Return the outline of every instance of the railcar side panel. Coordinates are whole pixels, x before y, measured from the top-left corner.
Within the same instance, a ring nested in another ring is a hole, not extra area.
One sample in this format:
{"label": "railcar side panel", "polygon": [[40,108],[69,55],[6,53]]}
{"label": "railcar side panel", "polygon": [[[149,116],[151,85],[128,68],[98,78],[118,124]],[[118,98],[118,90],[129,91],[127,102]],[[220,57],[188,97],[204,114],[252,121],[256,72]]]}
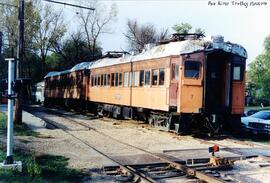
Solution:
{"label": "railcar side panel", "polygon": [[[130,74],[131,68],[131,64],[129,63],[124,63],[126,64],[117,65],[110,67],[103,67],[99,68],[91,69],[91,73],[90,75],[91,77],[88,88],[87,99],[90,101],[102,103],[114,104],[121,105],[130,106],[131,104],[131,97],[130,93],[131,89],[129,86],[124,86],[124,78],[123,74],[126,73]],[[119,81],[117,85],[118,86],[111,86],[112,79],[110,75],[108,84],[105,84],[106,80],[104,75],[108,74],[112,74],[110,73],[122,73],[122,81],[120,85],[119,86]],[[95,83],[95,84],[92,82],[99,82],[94,80],[96,77],[100,78],[99,80],[101,80],[101,76],[102,76],[102,85],[100,81],[100,83]]]}
{"label": "railcar side panel", "polygon": [[[133,64],[133,73],[139,72],[140,76],[136,79],[133,77],[133,85],[131,93],[132,101],[131,107],[139,107],[156,110],[169,111],[169,98],[170,76],[170,57],[165,57],[167,58],[162,58],[143,61],[135,62]],[[150,83],[144,79],[147,71],[150,73]],[[139,80],[138,87],[134,82],[134,81],[138,79]]]}
{"label": "railcar side panel", "polygon": [[90,95],[91,101],[101,103],[114,104],[119,105],[130,106],[130,88],[122,87],[91,87],[91,90]]}

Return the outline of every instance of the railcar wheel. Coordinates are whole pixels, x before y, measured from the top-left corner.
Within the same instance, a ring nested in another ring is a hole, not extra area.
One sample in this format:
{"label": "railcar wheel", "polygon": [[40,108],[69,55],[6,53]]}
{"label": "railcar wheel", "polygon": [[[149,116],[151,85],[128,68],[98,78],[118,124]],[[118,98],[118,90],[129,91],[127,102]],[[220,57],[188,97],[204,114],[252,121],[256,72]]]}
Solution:
{"label": "railcar wheel", "polygon": [[221,121],[216,119],[217,118],[215,115],[215,117],[212,115],[207,117],[204,120],[204,125],[207,129],[209,131],[208,135],[212,137],[212,136],[219,135],[223,126]]}
{"label": "railcar wheel", "polygon": [[149,115],[148,120],[149,125],[154,126],[154,119],[151,115],[150,117]]}
{"label": "railcar wheel", "polygon": [[97,112],[97,117],[99,118],[103,117],[103,114],[104,110],[103,105],[98,105]]}
{"label": "railcar wheel", "polygon": [[191,122],[192,120],[190,116],[189,118],[189,116],[185,114],[181,114],[179,119],[179,123],[176,123],[175,126],[175,130],[178,135],[186,135],[190,133],[191,127]]}

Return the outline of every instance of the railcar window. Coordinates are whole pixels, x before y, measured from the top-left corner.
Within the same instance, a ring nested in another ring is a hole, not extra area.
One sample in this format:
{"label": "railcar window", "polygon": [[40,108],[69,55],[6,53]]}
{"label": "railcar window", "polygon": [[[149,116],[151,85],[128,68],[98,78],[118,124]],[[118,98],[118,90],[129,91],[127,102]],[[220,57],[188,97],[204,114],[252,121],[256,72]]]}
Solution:
{"label": "railcar window", "polygon": [[104,82],[103,73],[101,76],[101,86],[103,86],[103,80]]}
{"label": "railcar window", "polygon": [[115,84],[115,74],[113,72],[111,75],[111,86],[114,86]]}
{"label": "railcar window", "polygon": [[133,78],[132,72],[130,72],[129,75],[129,86],[132,86],[132,82]]}
{"label": "railcar window", "polygon": [[98,75],[98,86],[100,86],[100,82],[101,78],[100,80],[100,75]]}
{"label": "railcar window", "polygon": [[144,70],[141,70],[140,73],[139,85],[142,86],[144,85]]}
{"label": "railcar window", "polygon": [[122,77],[122,73],[119,73],[119,86],[122,86],[123,81]]}
{"label": "railcar window", "polygon": [[97,86],[97,76],[95,74],[95,86]]}
{"label": "railcar window", "polygon": [[129,80],[129,76],[128,78],[129,74],[130,73],[126,72],[124,74],[124,87],[128,87]]}
{"label": "railcar window", "polygon": [[179,77],[179,65],[177,64],[172,64],[172,79],[173,79],[178,81]]}
{"label": "railcar window", "polygon": [[111,79],[110,74],[106,75],[109,76],[107,78],[108,86],[110,86],[111,80],[110,81],[110,77]]}
{"label": "railcar window", "polygon": [[104,86],[107,86],[107,75],[105,73],[103,76],[104,82],[103,80]]}
{"label": "railcar window", "polygon": [[158,69],[154,70],[152,72],[152,85],[157,85],[158,83]]}
{"label": "railcar window", "polygon": [[239,66],[234,66],[233,69],[233,80],[239,81],[242,80],[241,77],[241,67]]}
{"label": "railcar window", "polygon": [[159,85],[164,85],[165,71],[163,68],[161,69],[159,69]]}
{"label": "railcar window", "polygon": [[139,73],[140,75],[139,71],[137,71],[133,73],[133,78],[134,78],[133,82],[133,86],[139,86]]}
{"label": "railcar window", "polygon": [[118,73],[115,73],[115,86],[118,86]]}
{"label": "railcar window", "polygon": [[187,78],[193,78],[198,79],[200,76],[200,66],[201,66],[200,62],[194,61],[186,61],[185,63],[184,76]]}
{"label": "railcar window", "polygon": [[148,70],[149,71],[145,71],[145,83],[144,84],[146,85],[150,85],[150,71]]}

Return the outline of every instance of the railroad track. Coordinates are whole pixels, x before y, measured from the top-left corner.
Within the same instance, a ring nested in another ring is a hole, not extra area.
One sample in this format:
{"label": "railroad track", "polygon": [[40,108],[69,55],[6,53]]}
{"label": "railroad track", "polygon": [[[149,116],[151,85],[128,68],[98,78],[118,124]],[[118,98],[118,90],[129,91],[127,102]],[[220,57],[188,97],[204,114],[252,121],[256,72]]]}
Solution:
{"label": "railroad track", "polygon": [[[84,127],[88,130],[92,130],[104,137],[129,147],[140,151],[162,162],[159,166],[161,168],[157,168],[157,166],[145,165],[135,166],[127,165],[122,163],[118,160],[108,155],[100,150],[96,147],[82,139],[73,134],[69,130],[64,128],[53,121],[50,120],[43,117],[41,118],[45,121],[56,128],[60,129],[74,138],[85,145],[99,153],[113,162],[118,166],[122,175],[126,177],[134,182],[157,182],[156,172],[160,172],[164,173],[164,168],[169,170],[170,172],[174,172],[175,177],[186,175],[190,176],[195,177],[199,180],[214,183],[222,183],[226,182],[224,179],[215,177],[215,175],[211,175],[187,166],[185,164],[174,161],[166,157],[159,155],[155,154],[144,149],[140,148],[119,140],[94,128],[83,122],[76,120],[72,119],[69,115],[61,113],[61,112],[46,108],[43,108],[44,112],[54,114],[63,118],[67,120],[72,123],[78,124]],[[32,108],[27,108],[30,109],[30,113]],[[213,143],[208,142],[212,145]],[[118,172],[119,170],[115,170]]]}

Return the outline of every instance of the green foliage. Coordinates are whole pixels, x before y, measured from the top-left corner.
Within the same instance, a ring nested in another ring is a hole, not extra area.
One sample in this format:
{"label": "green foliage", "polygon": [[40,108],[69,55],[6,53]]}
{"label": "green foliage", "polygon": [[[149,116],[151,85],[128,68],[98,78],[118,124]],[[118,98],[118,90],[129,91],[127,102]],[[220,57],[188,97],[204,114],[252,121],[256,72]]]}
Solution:
{"label": "green foliage", "polygon": [[61,58],[59,54],[53,53],[51,55],[47,56],[46,61],[46,63],[49,68],[50,69],[54,70],[55,69],[58,67],[60,58]]}
{"label": "green foliage", "polygon": [[83,39],[81,33],[76,33],[78,34],[73,34],[72,37],[64,41],[63,46],[59,52],[57,53],[53,53],[46,58],[46,62],[48,70],[60,70],[69,69],[75,65],[82,62],[88,61],[92,61],[98,57],[102,56],[102,51],[100,47],[96,45],[95,49],[94,53],[93,53],[91,48],[88,47],[87,42],[87,41]]}
{"label": "green foliage", "polygon": [[250,66],[250,70],[248,73],[251,81],[254,85],[256,92],[253,93],[253,97],[255,98],[255,103],[259,104],[261,103],[265,103],[263,104],[268,105],[270,102],[270,84],[269,86],[270,80],[270,36],[269,36],[265,39],[264,44],[264,52],[256,57],[256,59],[248,66]]}
{"label": "green foliage", "polygon": [[[28,126],[24,124],[20,125],[15,125],[14,128],[14,135],[19,136],[31,136],[38,137],[39,135],[39,133],[37,132],[33,132],[35,131],[30,130]],[[5,135],[7,130],[7,117],[4,113],[0,113],[0,135]]]}
{"label": "green foliage", "polygon": [[0,134],[2,134],[6,132],[7,124],[7,116],[3,113],[0,112]]}
{"label": "green foliage", "polygon": [[31,158],[28,159],[26,167],[27,167],[27,171],[28,175],[32,176],[32,177],[36,176],[40,176],[41,174],[41,169],[39,165],[38,165],[36,161],[36,157],[35,154],[32,154]]}
{"label": "green foliage", "polygon": [[192,28],[191,24],[187,23],[183,23],[179,24],[175,24],[172,28],[175,32],[176,30],[176,33],[182,34],[186,34],[189,33]]}
{"label": "green foliage", "polygon": [[70,180],[79,180],[82,175],[78,170],[72,169],[67,168],[68,162],[69,159],[65,157],[61,156],[43,155],[36,157],[36,158],[37,163],[39,164],[42,170],[42,175],[43,177],[50,176],[51,179],[56,180],[65,180],[63,179]]}
{"label": "green foliage", "polygon": [[[14,182],[19,182],[17,183],[24,182],[34,183],[61,182],[72,182],[76,181],[77,182],[81,180],[84,175],[77,170],[68,168],[68,158],[61,156],[44,155],[38,156],[34,153],[27,153],[20,150],[15,150],[14,155],[14,159],[22,161],[23,165],[23,172],[19,172],[10,170],[6,170],[0,169],[0,182],[7,182],[5,183]],[[32,132],[25,126],[19,127],[14,127],[15,135],[38,135],[38,133]],[[6,127],[7,119],[6,115],[0,112],[0,135],[5,135],[6,131]],[[5,151],[6,153],[6,147],[0,143],[0,161],[4,160],[6,156]]]}
{"label": "green foliage", "polygon": [[[40,183],[61,182],[59,183],[66,182],[80,182],[84,175],[77,170],[68,168],[68,159],[62,156],[58,156],[46,155],[37,156],[33,153],[31,154],[16,150],[14,154],[14,159],[22,161],[23,165],[23,171],[21,172],[0,169],[0,182],[8,183],[11,182],[19,183],[23,182],[32,183]],[[5,157],[5,147],[2,145],[0,145],[0,160],[2,161]]]}
{"label": "green foliage", "polygon": [[205,30],[201,28],[196,28],[195,31],[196,34],[201,34],[205,35]]}

